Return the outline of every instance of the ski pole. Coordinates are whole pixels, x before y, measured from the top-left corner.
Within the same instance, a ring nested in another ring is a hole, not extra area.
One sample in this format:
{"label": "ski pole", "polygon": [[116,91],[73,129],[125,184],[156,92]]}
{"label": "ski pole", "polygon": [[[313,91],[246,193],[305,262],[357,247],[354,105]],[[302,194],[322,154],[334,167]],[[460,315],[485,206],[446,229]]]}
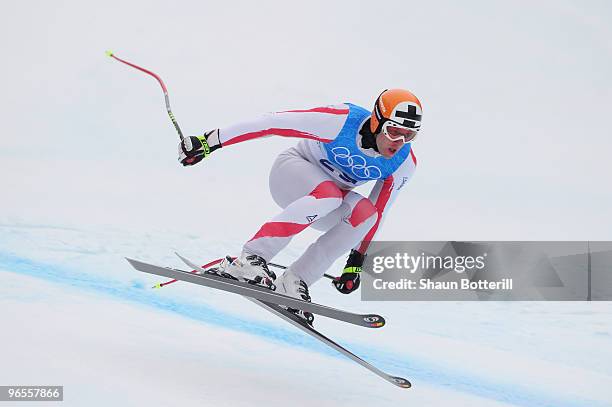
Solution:
{"label": "ski pole", "polygon": [[[268,266],[270,266],[284,270],[288,268],[289,267],[273,263],[267,263]],[[333,276],[326,273],[325,272],[324,277],[325,277],[332,280],[335,280],[336,277]]]}
{"label": "ski pole", "polygon": [[145,73],[154,77],[158,81],[161,86],[164,93],[165,102],[167,111],[170,118],[181,140],[185,139],[184,137],[178,123],[171,110],[168,93],[168,91],[162,79],[158,75],[153,72],[132,63],[122,59],[118,57],[111,51],[106,51],[106,55],[118,61],[141,71]]}
{"label": "ski pole", "polygon": [[[180,280],[172,279],[174,280],[170,280],[163,283],[159,283],[153,286],[152,288],[161,288],[166,285],[179,281]],[[216,259],[202,266],[202,268],[207,268],[215,265],[221,262],[224,259]],[[191,273],[196,273],[202,271],[200,270],[192,270]]]}
{"label": "ski pole", "polygon": [[[171,284],[179,280],[173,279],[175,280],[170,280],[165,282],[156,284],[151,288],[160,288],[165,286],[166,285]],[[210,262],[202,266],[204,269],[215,265],[221,262],[224,259],[218,259]],[[268,263],[268,265],[276,268],[283,269],[287,269],[287,266],[285,266],[273,263]],[[335,277],[328,274],[324,274],[325,277],[330,279],[334,281]],[[195,273],[200,271],[202,270],[192,270],[191,273]]]}

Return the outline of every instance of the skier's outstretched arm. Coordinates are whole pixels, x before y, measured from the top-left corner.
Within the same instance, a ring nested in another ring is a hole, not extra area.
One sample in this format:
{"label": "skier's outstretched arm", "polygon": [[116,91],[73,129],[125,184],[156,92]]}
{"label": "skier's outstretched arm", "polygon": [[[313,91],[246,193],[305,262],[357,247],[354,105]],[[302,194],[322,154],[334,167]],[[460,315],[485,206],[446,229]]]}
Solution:
{"label": "skier's outstretched arm", "polygon": [[360,274],[365,257],[370,243],[374,238],[386,217],[390,207],[394,202],[398,195],[400,190],[409,182],[416,168],[416,157],[411,149],[410,155],[402,165],[390,176],[383,180],[377,181],[368,198],[374,203],[378,213],[378,217],[376,222],[363,239],[351,252],[344,269],[342,275],[334,280],[335,287],[342,293],[347,294],[356,290],[360,284]]}
{"label": "skier's outstretched arm", "polygon": [[202,136],[196,136],[186,137],[179,145],[179,161],[184,165],[192,165],[200,161],[218,148],[224,147],[241,142],[275,135],[285,137],[309,139],[324,142],[329,142],[333,140],[343,127],[349,112],[349,107],[344,104],[308,109],[284,111],[265,114],[252,120],[213,130],[206,133]]}

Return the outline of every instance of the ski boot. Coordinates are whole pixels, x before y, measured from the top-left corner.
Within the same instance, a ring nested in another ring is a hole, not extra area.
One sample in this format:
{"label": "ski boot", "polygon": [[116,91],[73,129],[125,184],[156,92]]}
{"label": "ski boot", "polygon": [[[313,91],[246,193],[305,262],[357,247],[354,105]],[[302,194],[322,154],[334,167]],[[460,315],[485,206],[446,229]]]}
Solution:
{"label": "ski boot", "polygon": [[238,258],[234,258],[227,256],[217,267],[207,270],[207,273],[239,281],[243,281],[270,289],[274,291],[276,287],[274,283],[276,277],[275,273],[268,269],[266,261],[261,257],[254,254],[244,253]]}
{"label": "ski boot", "polygon": [[[290,269],[287,269],[281,277],[276,282],[276,292],[282,294],[295,298],[310,302],[311,300],[307,284],[293,273]],[[314,316],[312,313],[287,307],[283,307],[289,311],[301,318],[307,323],[312,326],[314,320]]]}

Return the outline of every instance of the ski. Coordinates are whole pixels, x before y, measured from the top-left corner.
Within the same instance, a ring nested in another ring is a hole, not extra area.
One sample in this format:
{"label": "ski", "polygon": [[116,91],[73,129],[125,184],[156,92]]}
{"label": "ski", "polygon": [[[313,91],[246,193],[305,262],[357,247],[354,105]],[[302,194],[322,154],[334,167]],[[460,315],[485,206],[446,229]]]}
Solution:
{"label": "ski", "polygon": [[402,388],[411,388],[411,383],[407,379],[400,377],[390,375],[382,371],[359,357],[353,353],[324,335],[305,322],[301,318],[279,306],[274,304],[247,297],[246,298],[265,309],[283,319],[307,334],[339,352],[353,361],[359,364],[390,383]]}
{"label": "ski", "polygon": [[126,259],[136,270],[147,273],[162,276],[208,287],[272,303],[302,310],[330,318],[368,328],[380,328],[386,323],[382,316],[374,314],[357,314],[318,304],[297,299],[251,284],[204,273],[205,271],[191,261],[179,256],[185,262],[195,270],[202,270],[202,274],[171,268],[159,266],[128,258]]}

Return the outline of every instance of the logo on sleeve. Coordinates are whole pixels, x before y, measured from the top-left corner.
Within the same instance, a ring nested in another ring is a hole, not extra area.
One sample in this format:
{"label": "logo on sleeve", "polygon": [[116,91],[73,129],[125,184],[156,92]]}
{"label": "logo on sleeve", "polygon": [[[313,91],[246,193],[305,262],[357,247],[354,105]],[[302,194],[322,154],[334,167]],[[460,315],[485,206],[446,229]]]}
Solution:
{"label": "logo on sleeve", "polygon": [[403,188],[406,183],[407,183],[409,178],[407,177],[402,177],[402,179],[401,183],[398,187],[397,189],[398,191],[402,188]]}

